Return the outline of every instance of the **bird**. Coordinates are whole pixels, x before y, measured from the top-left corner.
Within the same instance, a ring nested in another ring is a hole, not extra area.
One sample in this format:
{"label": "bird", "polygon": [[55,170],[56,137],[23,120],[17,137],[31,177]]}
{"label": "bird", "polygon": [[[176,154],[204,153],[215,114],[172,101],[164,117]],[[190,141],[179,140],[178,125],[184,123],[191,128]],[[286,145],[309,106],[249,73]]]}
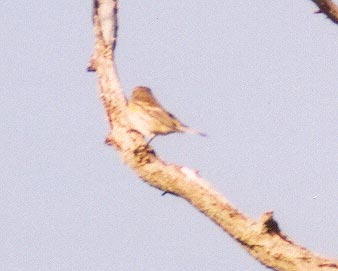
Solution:
{"label": "bird", "polygon": [[129,115],[129,119],[134,129],[138,131],[145,136],[149,138],[147,145],[158,135],[167,135],[173,133],[189,133],[196,134],[202,136],[206,136],[206,134],[199,131],[191,128],[181,122],[172,114],[165,110],[162,106],[156,99],[152,93],[151,89],[147,87],[142,86],[138,86],[134,88],[134,89],[128,103]]}

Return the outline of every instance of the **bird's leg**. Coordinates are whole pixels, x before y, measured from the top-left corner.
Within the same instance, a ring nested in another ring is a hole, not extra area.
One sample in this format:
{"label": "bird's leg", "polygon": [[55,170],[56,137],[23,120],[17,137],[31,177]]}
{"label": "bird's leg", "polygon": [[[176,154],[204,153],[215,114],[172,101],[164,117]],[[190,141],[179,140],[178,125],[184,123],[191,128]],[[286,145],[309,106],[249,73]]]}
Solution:
{"label": "bird's leg", "polygon": [[151,161],[150,158],[150,157],[152,157],[147,154],[151,154],[155,155],[155,153],[153,149],[149,146],[150,142],[154,139],[155,135],[150,138],[146,145],[141,146],[137,147],[134,151],[134,153],[137,158],[139,163],[144,164],[148,163]]}
{"label": "bird's leg", "polygon": [[151,142],[156,136],[157,135],[152,135],[151,137],[145,146],[145,148],[147,148]]}

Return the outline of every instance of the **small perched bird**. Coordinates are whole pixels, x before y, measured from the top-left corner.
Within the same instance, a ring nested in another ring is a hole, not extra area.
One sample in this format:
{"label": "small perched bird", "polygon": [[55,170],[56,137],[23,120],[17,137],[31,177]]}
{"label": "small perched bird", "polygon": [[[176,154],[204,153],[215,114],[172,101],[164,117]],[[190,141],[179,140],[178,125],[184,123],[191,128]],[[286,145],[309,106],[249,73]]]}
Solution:
{"label": "small perched bird", "polygon": [[155,98],[152,93],[150,88],[146,87],[139,86],[134,88],[133,92],[129,100],[128,104],[130,120],[134,128],[145,136],[150,138],[148,145],[155,136],[160,135],[165,135],[176,132],[183,133],[190,133],[197,134],[202,136],[206,136],[206,134],[202,133],[187,126],[182,123],[173,115],[165,110]]}

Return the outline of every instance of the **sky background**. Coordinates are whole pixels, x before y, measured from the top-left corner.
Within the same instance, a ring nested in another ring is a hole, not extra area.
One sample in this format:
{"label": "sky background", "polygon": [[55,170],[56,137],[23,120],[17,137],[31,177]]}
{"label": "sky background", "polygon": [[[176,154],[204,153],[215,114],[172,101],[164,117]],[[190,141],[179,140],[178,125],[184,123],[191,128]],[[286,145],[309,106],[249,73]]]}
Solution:
{"label": "sky background", "polygon": [[[313,14],[317,7],[309,0],[259,1],[195,1],[120,0],[119,34],[116,52],[116,61],[123,88],[128,97],[136,84],[149,86],[162,104],[183,122],[208,134],[207,138],[179,134],[156,138],[151,144],[164,160],[197,169],[204,178],[246,215],[258,219],[264,212],[273,210],[281,228],[292,240],[313,251],[331,258],[338,258],[338,154],[337,150],[338,84],[338,27],[321,14]],[[92,1],[17,1],[1,0],[0,49],[1,54],[0,165],[0,270],[169,270],[193,270],[262,271],[268,269],[258,263],[224,232],[182,199],[169,195],[161,196],[161,192],[142,182],[120,159],[114,150],[104,144],[108,131],[108,124],[99,98],[96,75],[85,71],[93,46],[93,36],[91,16]]]}

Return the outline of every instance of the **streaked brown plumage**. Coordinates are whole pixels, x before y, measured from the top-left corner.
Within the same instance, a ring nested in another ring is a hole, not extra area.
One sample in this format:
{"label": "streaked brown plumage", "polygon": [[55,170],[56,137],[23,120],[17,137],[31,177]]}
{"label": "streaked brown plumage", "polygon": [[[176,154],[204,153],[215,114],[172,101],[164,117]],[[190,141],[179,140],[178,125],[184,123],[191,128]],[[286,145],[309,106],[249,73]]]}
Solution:
{"label": "streaked brown plumage", "polygon": [[165,135],[176,132],[182,132],[197,134],[204,136],[206,135],[187,126],[182,123],[173,115],[164,109],[158,101],[156,100],[151,91],[150,88],[146,87],[139,86],[134,88],[134,89],[128,104],[130,120],[135,129],[141,133],[145,136],[151,139],[158,135]]}

